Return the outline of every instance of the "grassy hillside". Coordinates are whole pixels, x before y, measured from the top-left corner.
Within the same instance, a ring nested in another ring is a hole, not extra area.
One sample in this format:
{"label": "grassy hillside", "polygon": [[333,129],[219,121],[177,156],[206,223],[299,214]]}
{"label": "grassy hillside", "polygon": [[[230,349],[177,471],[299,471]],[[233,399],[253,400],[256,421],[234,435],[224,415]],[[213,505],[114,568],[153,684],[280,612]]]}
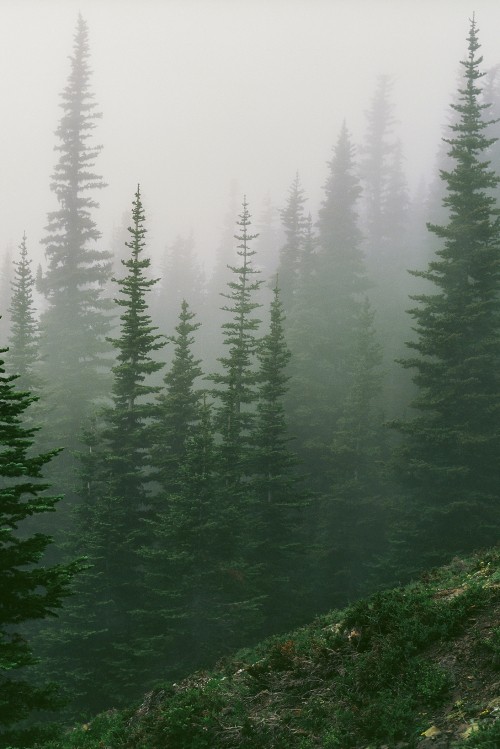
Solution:
{"label": "grassy hillside", "polygon": [[500,548],[465,560],[459,559],[427,576],[420,583],[376,594],[341,611],[335,611],[286,636],[274,638],[221,662],[210,672],[199,672],[178,684],[168,684],[145,696],[143,703],[126,711],[110,711],[67,732],[59,741],[45,746],[51,749],[335,749],[396,749],[427,748],[500,749]]}

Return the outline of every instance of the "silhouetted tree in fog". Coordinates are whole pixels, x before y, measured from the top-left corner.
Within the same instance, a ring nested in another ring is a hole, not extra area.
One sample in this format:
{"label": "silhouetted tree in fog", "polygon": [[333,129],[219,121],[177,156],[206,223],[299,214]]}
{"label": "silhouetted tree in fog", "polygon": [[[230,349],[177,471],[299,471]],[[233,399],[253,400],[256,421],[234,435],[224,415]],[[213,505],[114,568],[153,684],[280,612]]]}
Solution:
{"label": "silhouetted tree in fog", "polygon": [[24,628],[25,623],[55,617],[69,591],[72,579],[81,566],[75,562],[64,565],[47,565],[44,555],[51,542],[50,536],[39,533],[25,534],[25,521],[32,516],[52,512],[61,497],[46,494],[49,485],[44,481],[43,470],[59,450],[34,455],[32,449],[36,429],[24,426],[26,412],[35,397],[17,388],[16,376],[5,374],[4,361],[0,359],[0,474],[1,478],[0,499],[0,570],[0,671],[0,745],[2,749],[13,746],[32,746],[38,731],[21,723],[33,712],[55,709],[60,702],[54,685],[35,686],[30,679],[29,668],[36,662]]}
{"label": "silhouetted tree in fog", "polygon": [[19,260],[14,263],[15,267],[14,278],[12,282],[12,292],[10,309],[11,319],[11,327],[9,339],[10,363],[13,372],[19,376],[17,382],[18,388],[34,391],[38,390],[40,386],[39,378],[36,373],[36,366],[39,360],[39,328],[35,312],[33,298],[33,292],[35,281],[30,267],[31,263],[26,246],[26,234],[24,234],[19,248]]}
{"label": "silhouetted tree in fog", "polygon": [[280,300],[279,289],[275,285],[270,309],[270,329],[260,342],[257,354],[259,365],[257,410],[254,434],[254,453],[252,489],[255,493],[255,511],[260,521],[257,531],[257,558],[264,567],[262,594],[265,594],[264,611],[266,632],[276,632],[297,624],[303,617],[307,556],[307,541],[304,530],[307,495],[302,485],[303,479],[297,472],[298,460],[291,448],[291,439],[287,424],[284,402],[289,380],[287,369],[291,355],[285,339],[283,306]]}
{"label": "silhouetted tree in fog", "polygon": [[92,144],[93,131],[100,116],[90,86],[89,46],[86,22],[79,15],[74,41],[70,75],[61,96],[63,113],[57,132],[59,158],[53,174],[51,186],[59,204],[58,209],[50,213],[43,241],[48,264],[46,272],[40,283],[48,305],[41,318],[41,343],[44,365],[44,379],[51,385],[48,393],[51,416],[50,428],[69,449],[77,446],[79,430],[92,402],[105,392],[109,381],[102,375],[110,362],[105,358],[110,349],[106,339],[110,329],[110,302],[104,299],[102,291],[110,275],[110,255],[98,248],[99,233],[92,215],[98,204],[91,194],[106,185],[93,168],[101,147]]}
{"label": "silhouetted tree in fog", "polygon": [[407,539],[412,546],[404,561],[411,567],[437,563],[451,555],[496,542],[498,533],[500,477],[498,459],[500,452],[500,378],[498,364],[500,357],[500,215],[491,191],[500,181],[485,158],[492,141],[485,136],[489,118],[483,116],[488,104],[481,103],[479,81],[482,77],[476,24],[472,19],[468,41],[468,57],[462,62],[466,74],[456,103],[451,105],[459,118],[451,127],[448,139],[452,168],[441,175],[446,187],[445,207],[450,211],[447,224],[428,226],[443,243],[426,270],[416,274],[432,284],[433,292],[412,297],[416,304],[410,313],[416,327],[417,339],[409,345],[414,354],[403,361],[403,367],[413,369],[418,394],[412,405],[418,415],[397,425],[406,440],[399,454],[399,475],[405,491],[405,509],[411,517]]}
{"label": "silhouetted tree in fog", "polygon": [[291,311],[297,290],[306,226],[306,219],[304,215],[304,204],[306,200],[298,172],[290,188],[286,205],[281,211],[281,218],[286,240],[280,249],[278,273],[280,291],[283,307],[287,314]]}
{"label": "silhouetted tree in fog", "polygon": [[117,281],[121,295],[115,301],[121,308],[119,336],[111,341],[117,352],[117,361],[113,369],[112,403],[99,411],[95,421],[86,432],[80,459],[80,501],[77,507],[72,546],[79,553],[85,554],[91,567],[79,582],[75,599],[52,641],[49,666],[73,694],[75,707],[81,710],[99,710],[111,705],[123,704],[141,693],[142,687],[148,684],[148,662],[141,648],[144,644],[142,608],[146,606],[146,594],[140,549],[151,540],[146,520],[153,515],[152,498],[150,494],[152,426],[156,408],[151,398],[159,388],[150,384],[149,379],[163,365],[153,360],[152,354],[165,344],[153,325],[148,311],[147,296],[156,281],[146,276],[151,261],[144,255],[146,234],[144,212],[138,186],[133,203],[128,259],[122,262],[127,274]]}
{"label": "silhouetted tree in fog", "polygon": [[301,272],[301,280],[297,292],[297,304],[290,317],[289,338],[292,357],[290,372],[292,379],[288,399],[291,432],[298,436],[299,453],[318,487],[325,488],[327,448],[350,383],[352,362],[353,333],[362,303],[362,294],[368,286],[361,247],[361,234],[358,226],[357,205],[360,194],[359,181],[355,170],[353,148],[347,129],[344,124],[334,151],[325,188],[325,197],[319,212],[317,245],[310,229],[306,228],[306,243],[303,257],[306,265]]}

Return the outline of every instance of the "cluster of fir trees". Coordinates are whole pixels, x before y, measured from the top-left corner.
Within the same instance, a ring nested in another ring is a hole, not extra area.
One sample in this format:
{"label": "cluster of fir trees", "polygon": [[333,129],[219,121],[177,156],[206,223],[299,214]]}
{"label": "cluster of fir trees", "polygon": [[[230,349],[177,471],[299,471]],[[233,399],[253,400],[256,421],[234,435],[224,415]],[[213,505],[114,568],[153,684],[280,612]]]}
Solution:
{"label": "cluster of fir trees", "polygon": [[152,375],[163,366],[152,355],[166,343],[151,321],[146,297],[156,282],[146,276],[151,261],[145,255],[144,213],[138,188],[133,205],[129,259],[122,261],[128,273],[118,280],[121,314],[118,338],[111,339],[117,353],[113,374],[111,403],[98,410],[85,437],[86,451],[79,456],[81,487],[69,539],[71,553],[86,556],[89,567],[75,585],[76,592],[56,626],[40,633],[41,651],[50,666],[43,671],[74,694],[73,709],[94,710],[128,701],[159,679],[179,675],[257,637],[295,623],[299,618],[303,515],[305,500],[294,472],[295,460],[289,449],[283,402],[288,377],[284,371],[290,357],[283,335],[283,315],[277,287],[271,305],[269,334],[259,338],[254,296],[260,285],[252,264],[250,217],[245,201],[239,223],[237,265],[233,266],[224,308],[229,320],[223,325],[227,355],[221,359],[221,373],[212,375],[213,389],[197,389],[202,371],[192,351],[193,335],[199,326],[184,300],[175,333],[170,339],[174,352],[162,386],[153,384]]}
{"label": "cluster of fir trees", "polygon": [[[86,554],[89,567],[76,584],[77,592],[56,627],[38,633],[44,672],[70,688],[80,709],[96,709],[134,697],[156,678],[178,674],[254,637],[291,625],[301,617],[382,581],[387,567],[400,578],[425,565],[495,540],[498,527],[498,362],[500,326],[498,257],[500,240],[495,191],[499,181],[486,161],[496,146],[478,84],[480,62],[475,21],[471,24],[468,55],[448,141],[450,168],[442,174],[448,220],[431,228],[441,242],[426,271],[416,272],[433,292],[415,295],[413,355],[401,363],[415,374],[414,418],[394,422],[402,438],[389,471],[387,438],[379,406],[381,349],[377,343],[360,227],[375,221],[374,198],[383,195],[387,211],[389,190],[373,189],[363,201],[349,133],[343,126],[333,156],[315,234],[298,177],[282,215],[286,239],[280,258],[280,283],[287,316],[286,324],[277,285],[272,296],[269,333],[260,340],[257,317],[259,282],[252,264],[250,218],[244,202],[238,233],[238,263],[230,267],[222,329],[225,352],[210,389],[197,387],[202,368],[191,347],[198,325],[186,302],[182,302],[169,370],[161,387],[154,378],[163,341],[150,317],[146,296],[156,283],[147,276],[149,261],[144,255],[144,219],[139,190],[134,201],[125,276],[118,281],[122,314],[113,338],[103,291],[109,287],[108,256],[88,247],[99,235],[89,212],[96,205],[84,191],[103,182],[88,170],[98,152],[85,144],[96,116],[88,86],[87,31],[80,18],[69,84],[63,96],[63,109],[76,115],[60,122],[61,156],[53,184],[61,207],[49,223],[51,265],[39,282],[49,299],[39,333],[32,306],[32,280],[23,239],[11,304],[13,361],[28,388],[41,389],[48,404],[59,393],[59,430],[80,424],[106,374],[106,350],[117,351],[111,374],[111,400],[98,410],[85,433],[78,460],[79,484],[70,494],[73,511],[66,516],[68,555]],[[72,567],[49,567],[59,584],[49,606],[22,609],[5,619],[3,669],[21,668],[30,661],[29,648],[10,626],[52,612],[66,591]],[[16,483],[10,518],[4,568],[16,570],[5,577],[13,589],[22,585],[19,568],[38,561],[49,539],[35,534],[37,554],[16,559],[17,522],[52,506],[22,503],[22,492],[38,492]],[[57,391],[55,370],[43,386],[44,362],[38,365],[37,348],[47,351],[57,338],[71,342]],[[284,401],[314,497],[306,504],[289,446]],[[84,383],[79,414],[63,411],[79,366]],[[2,723],[5,727],[37,704],[37,687],[24,685],[24,708]],[[50,318],[71,302],[74,306],[52,332]],[[47,453],[34,465],[20,470],[26,475],[48,462]],[[7,401],[0,403],[6,424],[11,424]],[[25,656],[9,658],[21,642]],[[69,142],[79,143],[76,161]],[[15,475],[7,459],[5,477]],[[81,338],[70,339],[73,325]],[[49,576],[39,584],[50,590]],[[285,323],[292,357],[285,342]]]}

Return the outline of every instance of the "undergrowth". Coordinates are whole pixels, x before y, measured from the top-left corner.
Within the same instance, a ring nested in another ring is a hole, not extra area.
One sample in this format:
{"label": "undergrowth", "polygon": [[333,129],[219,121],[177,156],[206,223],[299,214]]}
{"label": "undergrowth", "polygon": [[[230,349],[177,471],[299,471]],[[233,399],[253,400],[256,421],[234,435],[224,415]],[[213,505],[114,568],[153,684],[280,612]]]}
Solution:
{"label": "undergrowth", "polygon": [[[284,637],[275,637],[220,663],[214,672],[200,672],[178,684],[165,685],[146,697],[141,707],[124,712],[111,711],[65,734],[60,741],[45,745],[44,749],[235,749],[348,749],[360,747],[396,746],[402,740],[408,748],[417,747],[429,725],[429,712],[448,701],[453,684],[449,671],[429,656],[431,650],[460,637],[471,619],[499,598],[500,554],[496,550],[466,562],[458,560],[448,567],[428,576],[424,582],[399,589],[380,592]],[[478,727],[465,742],[458,740],[453,746],[471,749],[500,749],[500,719]],[[483,644],[495,657],[500,651],[500,628],[493,628]]]}

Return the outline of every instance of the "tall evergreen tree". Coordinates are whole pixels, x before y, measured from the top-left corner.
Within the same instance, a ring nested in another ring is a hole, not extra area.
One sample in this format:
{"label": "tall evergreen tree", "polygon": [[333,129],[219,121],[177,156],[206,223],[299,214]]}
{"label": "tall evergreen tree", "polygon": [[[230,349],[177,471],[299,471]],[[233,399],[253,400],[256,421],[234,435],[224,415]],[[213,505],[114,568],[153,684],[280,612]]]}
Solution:
{"label": "tall evergreen tree", "polygon": [[39,356],[39,330],[34,307],[33,294],[35,280],[30,268],[31,262],[29,258],[26,243],[26,234],[24,233],[19,249],[19,261],[14,263],[15,267],[14,279],[12,283],[12,292],[10,309],[11,319],[11,327],[9,339],[10,360],[12,371],[18,375],[17,385],[21,388],[31,391],[39,389],[39,379],[35,371]]}
{"label": "tall evergreen tree", "polygon": [[74,533],[74,548],[87,556],[91,568],[79,582],[76,601],[62,620],[51,647],[55,674],[73,693],[75,709],[93,711],[120,704],[138,695],[148,684],[145,656],[140,651],[144,641],[141,625],[141,612],[145,596],[140,550],[148,541],[148,527],[145,520],[152,516],[152,499],[147,487],[151,480],[151,423],[156,408],[151,399],[159,388],[148,383],[148,377],[163,366],[152,359],[152,353],[165,345],[148,315],[147,294],[155,282],[146,275],[151,260],[144,256],[146,227],[139,186],[133,204],[128,260],[122,261],[127,271],[125,277],[117,281],[121,296],[115,301],[122,309],[119,337],[111,341],[117,350],[117,362],[113,369],[112,404],[102,409],[94,426],[88,430],[85,441],[87,450],[81,453],[81,488]]}
{"label": "tall evergreen tree", "polygon": [[[258,257],[259,269],[264,278],[270,278],[276,273],[279,260],[279,249],[281,241],[280,232],[280,228],[278,223],[279,213],[269,194],[263,199],[261,209],[258,220],[256,223],[257,237],[254,247]],[[270,290],[264,283],[261,287],[261,295],[265,298],[269,296]]]}
{"label": "tall evergreen tree", "polygon": [[209,376],[218,387],[212,391],[217,401],[214,414],[214,425],[219,437],[216,454],[218,481],[218,513],[227,532],[221,534],[216,564],[220,574],[225,578],[223,599],[228,613],[225,620],[229,623],[233,633],[227,642],[242,643],[259,624],[261,603],[258,591],[258,567],[255,563],[255,545],[258,533],[253,508],[254,499],[248,479],[252,471],[253,447],[253,434],[257,396],[256,386],[258,379],[256,356],[259,340],[257,336],[260,321],[254,314],[259,305],[255,298],[262,282],[256,278],[257,271],[252,262],[255,253],[250,244],[257,236],[250,233],[251,219],[245,197],[238,223],[239,231],[236,235],[238,263],[230,267],[234,279],[228,283],[228,291],[222,295],[228,302],[222,309],[232,317],[222,325],[227,355],[220,358],[221,372]]}
{"label": "tall evergreen tree", "polygon": [[415,566],[437,562],[451,554],[495,542],[498,534],[500,477],[498,465],[500,450],[500,384],[498,363],[500,356],[500,215],[490,191],[500,182],[484,156],[492,142],[485,134],[488,123],[482,115],[488,104],[481,103],[479,81],[482,76],[476,22],[472,19],[468,39],[468,56],[463,62],[465,75],[457,103],[452,106],[458,117],[447,140],[453,168],[441,174],[447,190],[444,203],[449,212],[449,221],[443,225],[429,225],[429,229],[444,243],[426,270],[416,274],[433,285],[434,292],[412,297],[416,304],[410,313],[415,322],[417,339],[408,345],[416,353],[402,362],[404,367],[416,370],[414,380],[420,391],[412,404],[418,415],[398,425],[406,438],[399,456],[399,472],[405,488],[405,504],[411,508],[409,537]]}
{"label": "tall evergreen tree", "polygon": [[[161,329],[167,331],[173,331],[178,319],[179,310],[184,299],[190,298],[190,306],[199,314],[204,311],[205,295],[204,280],[202,271],[195,255],[194,237],[191,235],[187,237],[178,236],[165,252],[161,269],[161,278],[152,301],[151,309],[153,318]],[[168,347],[165,353],[169,365],[173,354],[172,347]]]}
{"label": "tall evergreen tree", "polygon": [[325,489],[326,463],[331,436],[350,382],[352,351],[352,332],[362,304],[362,294],[368,286],[361,247],[361,234],[358,227],[357,204],[360,194],[360,188],[354,162],[354,150],[345,124],[338,138],[325,187],[325,197],[319,212],[318,225],[319,234],[317,247],[314,251],[314,240],[309,230],[307,255],[309,268],[305,269],[299,290],[300,306],[291,316],[289,338],[292,355],[291,371],[292,379],[288,399],[291,429],[298,437],[298,449],[318,488]]}
{"label": "tall evergreen tree", "polygon": [[200,327],[200,323],[194,322],[195,315],[190,311],[188,303],[183,299],[175,334],[168,339],[175,347],[171,366],[164,378],[165,389],[160,392],[157,399],[156,420],[154,435],[153,459],[157,471],[156,480],[160,483],[162,494],[168,494],[179,489],[180,471],[183,466],[187,442],[199,417],[200,400],[203,392],[195,389],[194,384],[201,375],[200,360],[196,359],[192,351],[194,340],[193,334]]}
{"label": "tall evergreen tree", "polygon": [[155,647],[166,653],[164,670],[171,675],[178,675],[195,666],[205,665],[214,658],[246,642],[260,630],[263,591],[259,587],[259,564],[254,560],[258,543],[255,519],[255,496],[249,478],[253,469],[253,421],[257,392],[256,354],[258,343],[256,333],[259,322],[252,314],[259,304],[254,299],[261,282],[255,280],[250,245],[255,236],[250,234],[250,214],[245,200],[237,237],[239,263],[230,267],[233,277],[224,296],[229,301],[223,310],[233,316],[223,327],[228,354],[221,359],[222,371],[209,377],[218,387],[212,392],[217,402],[212,425],[211,409],[191,387],[200,373],[198,363],[190,352],[191,334],[198,326],[191,323],[192,316],[184,302],[175,339],[176,350],[172,367],[165,379],[167,390],[160,398],[158,454],[167,446],[167,454],[161,458],[159,512],[151,524],[155,541],[143,551],[148,572],[148,586],[154,595],[150,631]]}
{"label": "tall evergreen tree", "polygon": [[392,416],[397,415],[406,407],[410,396],[411,385],[395,364],[395,359],[404,353],[404,343],[411,334],[405,312],[408,294],[417,290],[406,270],[416,261],[410,253],[411,244],[408,240],[409,206],[409,196],[403,166],[402,146],[395,133],[394,107],[391,94],[392,80],[384,74],[378,78],[376,89],[367,114],[367,130],[364,148],[364,159],[361,166],[364,218],[363,228],[367,267],[373,284],[369,294],[373,306],[377,313],[377,323],[381,338],[384,342],[384,368],[386,372],[384,399]]}
{"label": "tall evergreen tree", "polygon": [[48,566],[42,560],[52,538],[41,533],[27,534],[23,532],[25,521],[32,516],[53,511],[60,497],[47,495],[48,486],[43,477],[44,468],[58,451],[34,454],[32,450],[36,429],[24,426],[25,412],[36,398],[16,387],[16,375],[6,376],[3,358],[0,362],[0,528],[0,747],[23,746],[33,745],[34,733],[31,729],[16,730],[16,726],[34,711],[53,709],[57,704],[54,687],[43,686],[35,687],[29,675],[35,659],[23,626],[28,622],[56,615],[70,589],[71,580],[81,565],[77,563]]}
{"label": "tall evergreen tree", "polygon": [[388,443],[384,421],[380,409],[382,348],[375,338],[374,314],[366,298],[356,322],[350,385],[331,439],[328,472],[330,486],[321,503],[320,539],[321,557],[319,594],[322,608],[347,602],[373,589],[375,574],[380,582],[381,574],[375,568],[386,549],[388,520],[390,512],[390,494],[384,467],[388,458]]}
{"label": "tall evergreen tree", "polygon": [[207,371],[220,371],[219,358],[222,354],[224,349],[222,341],[222,326],[225,321],[225,314],[220,305],[220,294],[227,286],[228,282],[232,280],[232,272],[230,267],[234,260],[234,223],[238,210],[237,198],[238,192],[238,186],[236,180],[232,180],[230,185],[228,205],[223,222],[220,241],[216,249],[212,274],[207,283],[207,291],[204,312],[204,320],[206,329],[211,330],[212,334],[208,340],[202,342],[202,355]]}
{"label": "tall evergreen tree", "polygon": [[159,512],[151,521],[152,542],[143,549],[147,585],[150,592],[150,605],[145,617],[150,651],[150,671],[157,678],[180,678],[195,668],[206,666],[244,641],[248,628],[249,603],[240,600],[245,570],[242,565],[226,555],[227,539],[235,533],[233,513],[225,513],[224,496],[217,472],[217,455],[210,407],[205,398],[199,406],[196,428],[191,430],[176,468],[177,484],[161,491]]}
{"label": "tall evergreen tree", "polygon": [[255,357],[258,345],[257,332],[261,321],[252,314],[260,305],[255,300],[255,296],[262,282],[254,278],[259,271],[254,268],[252,262],[255,251],[251,249],[251,243],[258,235],[250,233],[251,222],[246,197],[243,203],[243,209],[238,222],[240,233],[234,236],[238,243],[238,265],[230,266],[234,280],[228,281],[228,291],[221,295],[229,301],[222,309],[232,315],[232,319],[223,325],[224,344],[227,348],[227,355],[220,358],[223,373],[211,375],[211,380],[220,387],[213,392],[220,404],[216,410],[216,426],[222,437],[221,452],[225,471],[230,478],[239,483],[245,472],[248,459],[249,436],[254,417],[251,407],[255,404],[257,375],[255,363]]}
{"label": "tall evergreen tree", "polygon": [[86,22],[79,15],[76,30],[69,78],[61,97],[62,117],[57,131],[59,159],[54,171],[51,185],[60,207],[49,214],[44,242],[48,267],[40,284],[47,299],[48,305],[41,320],[44,378],[50,384],[51,428],[57,432],[57,439],[70,447],[75,447],[84,416],[88,413],[90,403],[104,392],[105,382],[103,375],[107,362],[104,355],[110,350],[106,338],[110,329],[109,302],[103,298],[103,289],[110,275],[110,255],[97,247],[100,234],[91,213],[99,206],[90,193],[106,186],[93,168],[101,147],[92,144],[91,139],[97,120],[101,117],[90,88],[89,44]]}
{"label": "tall evergreen tree", "polygon": [[285,236],[285,242],[280,250],[278,273],[280,281],[281,297],[284,308],[288,315],[292,308],[294,296],[297,292],[298,279],[306,225],[306,219],[304,215],[304,206],[305,200],[304,193],[298,172],[289,190],[287,203],[281,211],[281,218]]}
{"label": "tall evergreen tree", "polygon": [[259,560],[266,570],[263,576],[265,597],[264,611],[266,631],[272,633],[297,624],[303,614],[306,555],[303,551],[307,541],[304,533],[305,491],[300,486],[302,478],[297,475],[298,460],[290,447],[291,438],[288,431],[284,403],[284,398],[288,390],[289,377],[286,371],[291,355],[285,339],[283,307],[276,282],[270,307],[270,326],[268,334],[262,339],[258,350],[259,376],[257,412],[254,436],[255,446],[253,488],[256,493],[256,511],[260,519],[260,535]]}

